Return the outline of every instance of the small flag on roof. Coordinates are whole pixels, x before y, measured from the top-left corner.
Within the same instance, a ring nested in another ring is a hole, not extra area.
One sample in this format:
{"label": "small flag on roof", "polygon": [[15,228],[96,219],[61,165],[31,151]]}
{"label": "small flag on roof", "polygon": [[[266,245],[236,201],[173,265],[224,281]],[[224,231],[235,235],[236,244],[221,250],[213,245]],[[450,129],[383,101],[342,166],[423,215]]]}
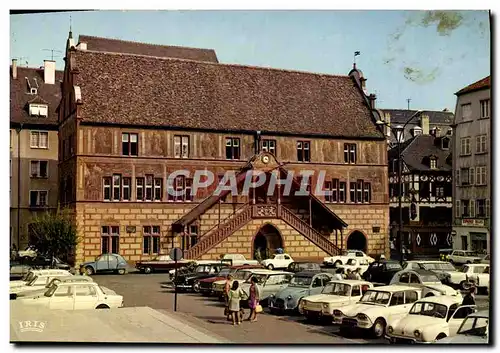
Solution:
{"label": "small flag on roof", "polygon": [[359,56],[360,55],[360,51],[355,51],[354,54],[354,56]]}

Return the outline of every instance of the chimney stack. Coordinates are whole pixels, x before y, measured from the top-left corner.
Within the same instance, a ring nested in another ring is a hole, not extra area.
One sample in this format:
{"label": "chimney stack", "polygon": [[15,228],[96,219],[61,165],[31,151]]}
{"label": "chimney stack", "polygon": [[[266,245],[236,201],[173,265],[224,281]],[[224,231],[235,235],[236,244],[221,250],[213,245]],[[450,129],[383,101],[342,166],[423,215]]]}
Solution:
{"label": "chimney stack", "polygon": [[376,96],[375,94],[370,94],[368,98],[369,98],[370,106],[371,109],[374,110],[375,110],[375,106]]}
{"label": "chimney stack", "polygon": [[56,62],[52,60],[44,60],[44,80],[45,84],[55,84],[55,76]]}
{"label": "chimney stack", "polygon": [[13,79],[17,79],[17,59],[12,59],[12,77]]}
{"label": "chimney stack", "polygon": [[429,116],[427,115],[421,115],[420,122],[421,122],[422,134],[425,135],[429,135],[429,124],[430,124],[429,120]]}

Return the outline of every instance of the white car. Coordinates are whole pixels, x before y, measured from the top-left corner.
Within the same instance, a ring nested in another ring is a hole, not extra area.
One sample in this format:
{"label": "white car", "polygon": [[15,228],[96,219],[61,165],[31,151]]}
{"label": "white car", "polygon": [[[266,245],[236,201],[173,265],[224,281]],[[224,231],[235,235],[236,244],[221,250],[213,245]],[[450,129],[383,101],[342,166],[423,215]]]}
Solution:
{"label": "white car", "polygon": [[29,246],[24,250],[19,250],[17,254],[18,254],[18,257],[23,258],[34,258],[37,256],[37,252],[34,247],[30,246]]}
{"label": "white car", "polygon": [[376,260],[367,255],[362,251],[356,250],[346,250],[348,251],[344,251],[342,255],[333,256],[329,257],[324,257],[323,262],[324,266],[333,266],[337,267],[337,266],[345,264],[350,258],[355,258],[360,259],[362,258],[367,260],[369,264],[375,261]]}
{"label": "white car", "polygon": [[434,272],[420,269],[416,270],[405,270],[395,273],[389,285],[397,284],[398,285],[407,285],[422,290],[422,297],[445,295],[456,296],[462,297],[460,292],[449,286],[441,283],[441,282]]}
{"label": "white car", "polygon": [[257,280],[257,284],[259,287],[261,296],[259,301],[262,302],[267,303],[270,296],[272,295],[276,295],[276,293],[287,286],[290,282],[294,274],[289,272],[283,271],[261,270],[255,270],[250,278],[242,284],[240,288],[249,296],[250,281],[251,277],[255,277]]}
{"label": "white car", "polygon": [[425,260],[414,260],[405,262],[403,269],[408,270],[422,269],[431,271],[435,273],[441,281],[442,283],[450,285],[454,284],[459,285],[460,281],[456,282],[458,278],[461,278],[460,273],[457,268],[450,263],[445,261]]}
{"label": "white car", "polygon": [[225,262],[229,262],[232,266],[247,265],[257,265],[260,263],[256,260],[250,260],[245,258],[244,255],[240,254],[226,254],[222,256],[221,261]]}
{"label": "white car", "polygon": [[452,337],[447,337],[436,341],[435,343],[442,344],[489,344],[489,312],[485,310],[470,314],[467,318],[464,319],[456,335]]}
{"label": "white car", "polygon": [[321,294],[312,295],[303,298],[298,311],[305,316],[307,320],[318,319],[323,319],[331,323],[333,320],[333,311],[348,305],[353,304],[361,299],[362,295],[368,290],[374,287],[372,283],[366,281],[350,280],[335,280],[328,283],[324,288]]}
{"label": "white car", "polygon": [[64,282],[62,283],[81,282],[93,282],[93,278],[89,276],[77,275],[71,275],[73,276],[53,277],[49,280],[48,284],[43,287],[39,286],[33,286],[32,288],[26,289],[16,293],[15,298],[18,298],[27,296],[31,296],[35,294],[44,294],[47,290],[49,288],[55,283],[59,283]]}
{"label": "white car", "polygon": [[357,329],[370,330],[373,335],[377,338],[382,337],[385,333],[388,317],[395,318],[397,314],[402,316],[408,313],[414,303],[421,298],[421,291],[413,287],[398,285],[390,285],[369,289],[361,298],[359,302],[333,311],[334,318],[333,320],[335,324],[341,324],[340,328],[343,333],[348,330]]}
{"label": "white car", "polygon": [[[233,280],[231,282],[231,286],[234,281],[238,281],[240,286],[252,276],[253,272],[258,271],[260,270],[258,269],[239,269],[231,276],[233,276]],[[224,280],[218,280],[212,283],[212,290],[215,296],[220,297],[223,295],[224,289],[225,287],[226,279],[222,279]]]}
{"label": "white car", "polygon": [[347,260],[347,262],[343,265],[338,265],[337,268],[342,269],[344,273],[346,273],[348,269],[349,270],[353,271],[359,269],[360,269],[359,273],[362,274],[367,270],[370,264],[370,263],[367,258],[351,258]]}
{"label": "white car", "polygon": [[285,269],[294,261],[290,255],[286,254],[275,254],[270,258],[266,259],[261,262],[262,265],[267,268],[271,270],[276,269]]}
{"label": "white car", "polygon": [[393,320],[389,316],[387,331],[387,337],[391,343],[403,342],[420,343],[430,343],[442,338],[454,336],[457,332],[465,317],[476,310],[474,305],[460,306],[462,299],[452,296],[441,296],[437,297],[430,297],[422,299],[414,303],[408,314],[402,317],[398,317]]}
{"label": "white car", "polygon": [[462,270],[466,274],[466,278],[467,282],[462,284],[462,289],[468,289],[468,284],[473,283],[477,288],[489,291],[490,283],[490,264],[470,264],[463,266]]}
{"label": "white car", "polygon": [[466,264],[479,263],[483,259],[477,253],[472,251],[454,250],[449,256],[449,261],[453,264]]}
{"label": "white car", "polygon": [[123,306],[123,296],[117,294],[113,291],[107,288],[99,286],[96,282],[64,282],[59,283],[55,283],[42,294],[33,295],[20,298],[17,300],[25,305],[40,305],[52,309],[76,310],[91,309],[101,309],[118,308]]}
{"label": "white car", "polygon": [[484,257],[483,257],[481,261],[480,262],[480,263],[485,264],[490,264],[490,255],[488,254]]}
{"label": "white car", "polygon": [[12,288],[21,287],[26,285],[36,276],[68,276],[72,275],[69,271],[65,270],[53,269],[43,269],[39,270],[31,270],[20,280],[10,281],[10,288]]}
{"label": "white car", "polygon": [[10,299],[16,299],[18,294],[24,292],[37,290],[47,286],[52,279],[62,277],[66,277],[66,275],[59,275],[49,276],[39,275],[35,275],[30,282],[23,286],[18,286],[10,288]]}

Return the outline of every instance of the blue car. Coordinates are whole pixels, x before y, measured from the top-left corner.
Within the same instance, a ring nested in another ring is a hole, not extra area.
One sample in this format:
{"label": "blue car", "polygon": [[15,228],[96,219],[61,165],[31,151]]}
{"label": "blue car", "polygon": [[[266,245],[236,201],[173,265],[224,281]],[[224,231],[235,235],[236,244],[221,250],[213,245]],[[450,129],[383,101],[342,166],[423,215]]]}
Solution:
{"label": "blue car", "polygon": [[102,254],[96,257],[95,261],[87,262],[80,265],[80,273],[86,273],[87,275],[91,275],[95,273],[110,272],[115,272],[121,275],[125,274],[127,271],[128,265],[125,259],[119,254],[110,253],[108,254]]}

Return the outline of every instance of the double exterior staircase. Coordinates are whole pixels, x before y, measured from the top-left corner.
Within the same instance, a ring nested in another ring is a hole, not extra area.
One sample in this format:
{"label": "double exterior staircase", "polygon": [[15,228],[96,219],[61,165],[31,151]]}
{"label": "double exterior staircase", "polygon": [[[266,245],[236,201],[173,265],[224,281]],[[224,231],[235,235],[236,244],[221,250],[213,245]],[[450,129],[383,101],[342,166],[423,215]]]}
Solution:
{"label": "double exterior staircase", "polygon": [[212,229],[202,236],[199,242],[195,246],[184,252],[184,257],[188,259],[197,259],[223,241],[251,220],[257,218],[280,218],[318,247],[330,255],[335,255],[340,254],[340,249],[323,235],[310,226],[298,217],[289,209],[281,205],[253,205],[245,204],[239,211],[217,227]]}

